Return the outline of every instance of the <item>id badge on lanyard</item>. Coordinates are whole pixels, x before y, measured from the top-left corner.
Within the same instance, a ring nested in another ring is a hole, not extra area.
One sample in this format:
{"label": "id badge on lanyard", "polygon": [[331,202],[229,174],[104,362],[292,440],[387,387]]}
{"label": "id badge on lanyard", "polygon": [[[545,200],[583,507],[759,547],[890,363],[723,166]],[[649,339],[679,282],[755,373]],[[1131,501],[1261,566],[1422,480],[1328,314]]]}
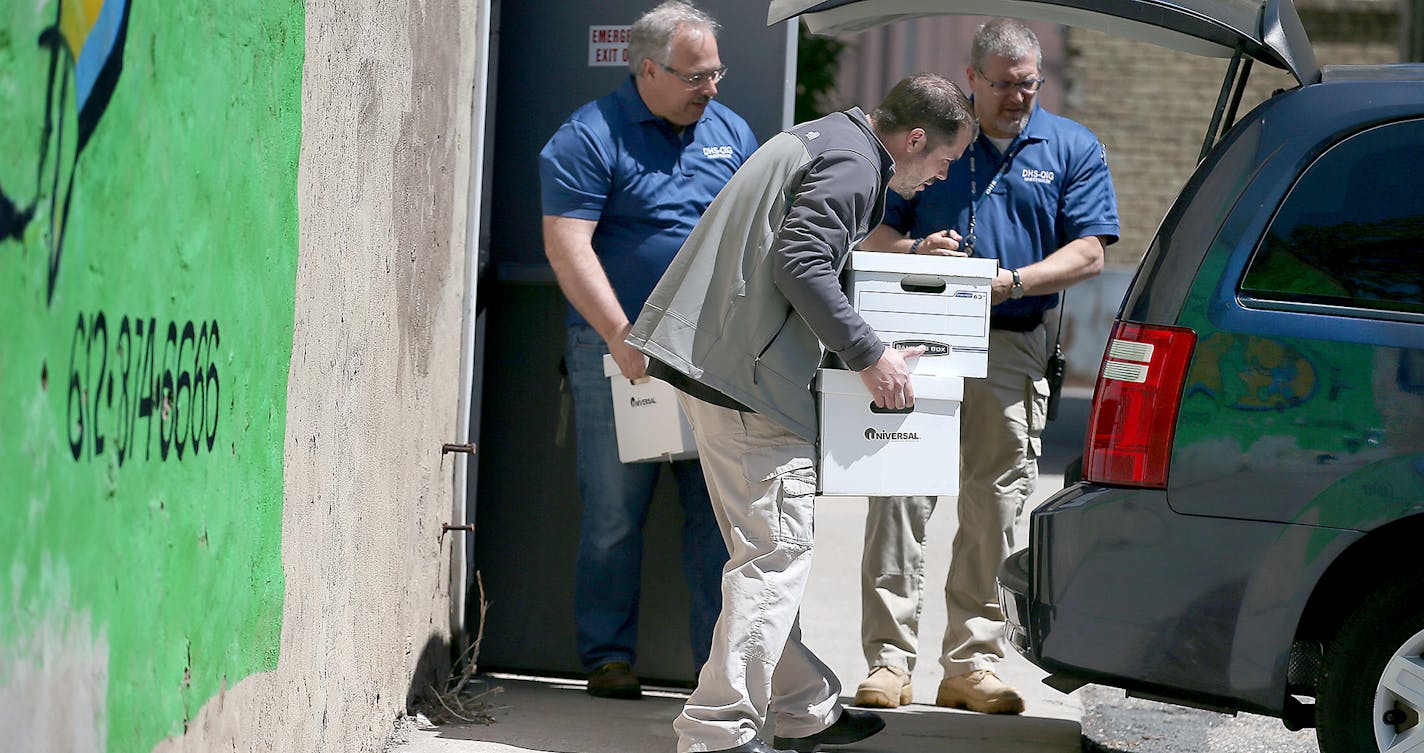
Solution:
{"label": "id badge on lanyard", "polygon": [[970,215],[968,227],[964,237],[963,247],[969,256],[974,256],[977,239],[976,228],[977,207],[989,197],[999,181],[1008,171],[1012,161],[1028,142],[1020,135],[1020,139],[1005,156],[1000,166],[981,194],[977,191],[977,177],[976,150],[971,149],[969,154],[970,166],[970,194],[969,211]]}

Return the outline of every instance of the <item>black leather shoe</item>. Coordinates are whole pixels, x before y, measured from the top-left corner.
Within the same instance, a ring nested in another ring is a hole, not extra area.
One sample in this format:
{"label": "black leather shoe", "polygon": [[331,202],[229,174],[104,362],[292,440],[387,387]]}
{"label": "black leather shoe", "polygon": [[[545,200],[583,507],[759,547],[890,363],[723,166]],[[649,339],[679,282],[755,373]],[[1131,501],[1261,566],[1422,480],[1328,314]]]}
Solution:
{"label": "black leather shoe", "polygon": [[755,737],[747,742],[733,748],[710,752],[711,753],[793,753],[790,751],[786,751],[774,749],[760,738]]}
{"label": "black leather shoe", "polygon": [[587,692],[594,697],[633,700],[641,699],[641,684],[633,673],[629,664],[625,662],[610,662],[594,669],[588,676]]}
{"label": "black leather shoe", "polygon": [[806,737],[794,738],[774,737],[774,746],[779,749],[784,748],[797,753],[812,753],[824,745],[842,745],[861,741],[881,731],[886,725],[882,717],[872,712],[845,708],[840,716],[832,725],[818,733]]}

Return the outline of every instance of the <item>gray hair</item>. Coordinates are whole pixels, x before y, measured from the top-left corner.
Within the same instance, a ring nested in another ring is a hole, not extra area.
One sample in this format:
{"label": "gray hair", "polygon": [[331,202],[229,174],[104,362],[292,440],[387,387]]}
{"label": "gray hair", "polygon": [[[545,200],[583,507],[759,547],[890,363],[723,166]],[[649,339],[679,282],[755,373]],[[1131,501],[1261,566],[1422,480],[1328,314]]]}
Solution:
{"label": "gray hair", "polygon": [[997,18],[983,24],[976,30],[973,40],[970,63],[975,70],[983,71],[988,56],[995,55],[1017,61],[1031,55],[1035,57],[1037,67],[1042,69],[1042,52],[1037,37],[1027,25],[1018,20],[1006,18]]}
{"label": "gray hair", "polygon": [[884,135],[920,128],[925,130],[931,147],[951,142],[967,128],[972,139],[977,133],[978,123],[969,99],[958,85],[940,76],[928,73],[920,73],[900,80],[870,115],[876,131]]}
{"label": "gray hair", "polygon": [[631,27],[629,41],[629,66],[632,73],[637,76],[643,59],[647,58],[660,65],[666,65],[670,58],[673,37],[684,27],[692,27],[689,31],[693,33],[706,32],[716,36],[719,26],[711,16],[684,0],[667,0],[638,18]]}

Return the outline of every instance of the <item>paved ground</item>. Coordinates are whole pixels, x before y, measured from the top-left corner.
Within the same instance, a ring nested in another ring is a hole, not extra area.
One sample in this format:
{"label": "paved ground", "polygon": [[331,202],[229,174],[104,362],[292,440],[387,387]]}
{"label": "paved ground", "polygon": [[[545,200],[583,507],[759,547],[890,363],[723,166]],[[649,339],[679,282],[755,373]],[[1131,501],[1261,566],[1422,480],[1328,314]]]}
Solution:
{"label": "paved ground", "polygon": [[[407,722],[390,748],[391,753],[517,753],[528,751],[571,753],[672,753],[677,742],[670,725],[685,699],[685,690],[651,691],[639,703],[589,698],[579,681],[503,676],[484,677],[493,724],[424,725]],[[1025,693],[1028,709],[1021,717],[988,716],[930,706],[943,671],[935,660],[946,620],[942,592],[956,520],[953,500],[945,500],[930,521],[926,603],[921,621],[922,651],[929,658],[918,665],[913,678],[916,703],[887,713],[887,730],[863,743],[838,750],[895,753],[1068,753],[1082,750],[1080,723],[1084,710],[1077,696],[1062,695],[1039,682],[1043,673],[1013,652],[1003,661],[1001,675]],[[865,508],[864,498],[823,499],[818,506],[816,559],[802,614],[803,635],[808,645],[835,671],[847,702],[867,670],[860,648],[858,575]],[[1087,400],[1065,399],[1063,417],[1046,432],[1039,490],[1029,505],[1030,509],[1062,486],[1061,468],[1079,452]],[[1018,546],[1027,539],[1027,514],[1018,531]],[[763,734],[769,741],[775,730]]]}
{"label": "paved ground", "polygon": [[[672,753],[677,743],[670,724],[686,697],[682,692],[652,693],[639,702],[593,699],[583,692],[582,683],[494,677],[486,681],[504,691],[493,697],[495,722],[487,725],[446,725],[407,729],[404,740],[390,748],[395,753],[518,753],[526,751],[581,753]],[[888,729],[863,743],[835,749],[868,753],[1058,753],[1080,750],[1078,723],[1074,721],[1029,715],[1021,717],[985,716],[927,706],[914,705],[886,713]],[[764,733],[768,740],[775,731],[769,729]]]}
{"label": "paved ground", "polygon": [[[1023,717],[984,716],[929,706],[942,673],[934,659],[945,622],[942,589],[956,520],[952,501],[946,501],[931,520],[927,582],[929,595],[922,618],[922,652],[931,658],[917,666],[913,681],[918,703],[887,713],[888,730],[862,743],[839,750],[890,753],[1078,753],[1316,753],[1313,730],[1290,733],[1276,719],[1246,714],[1231,716],[1125,697],[1121,690],[1090,685],[1067,697],[1040,683],[1043,673],[1014,653],[1001,664],[1001,674],[1025,693],[1029,707]],[[483,678],[494,724],[425,726],[406,719],[390,753],[519,753],[530,751],[570,753],[671,753],[676,747],[670,724],[687,694],[680,690],[652,690],[640,703],[590,698],[579,681],[500,676]],[[867,670],[859,646],[858,570],[865,509],[864,499],[823,499],[817,509],[817,556],[801,619],[806,642],[836,671],[847,702]],[[1030,509],[1062,487],[1061,469],[1080,453],[1090,395],[1075,393],[1065,398],[1061,417],[1045,432],[1041,482]],[[1020,547],[1027,536],[1027,515],[1018,531]]]}
{"label": "paved ground", "polygon": [[1085,705],[1082,720],[1085,753],[1319,753],[1314,730],[1288,731],[1277,718],[1243,713],[1234,716],[1128,697],[1121,690],[1102,686],[1087,686],[1074,694]]}
{"label": "paved ground", "polygon": [[[392,747],[393,753],[517,753],[525,751],[572,753],[671,753],[677,743],[670,724],[686,697],[685,690],[653,690],[640,702],[594,699],[586,694],[580,681],[500,675],[483,678],[484,688],[499,688],[488,696],[493,725],[411,726],[403,731],[404,739]],[[1064,753],[1081,751],[1080,720],[1083,708],[1074,696],[1060,694],[1039,682],[1044,673],[1014,653],[1003,661],[1001,675],[1024,691],[1029,709],[1023,717],[986,716],[918,703],[887,713],[888,729],[862,744],[839,749],[849,751],[911,753],[997,753]],[[867,670],[859,646],[858,572],[865,507],[864,499],[827,499],[817,507],[817,557],[802,614],[803,634],[808,645],[837,673],[847,702]],[[927,567],[928,596],[922,620],[922,642],[931,659],[918,665],[913,680],[916,699],[931,703],[943,671],[934,659],[946,619],[941,592],[948,564],[948,546],[956,527],[951,503],[932,517],[928,536],[933,545]],[[1044,490],[1061,487],[1059,475],[1043,478]],[[1019,535],[1026,536],[1026,520]],[[763,734],[769,740],[775,729]]]}

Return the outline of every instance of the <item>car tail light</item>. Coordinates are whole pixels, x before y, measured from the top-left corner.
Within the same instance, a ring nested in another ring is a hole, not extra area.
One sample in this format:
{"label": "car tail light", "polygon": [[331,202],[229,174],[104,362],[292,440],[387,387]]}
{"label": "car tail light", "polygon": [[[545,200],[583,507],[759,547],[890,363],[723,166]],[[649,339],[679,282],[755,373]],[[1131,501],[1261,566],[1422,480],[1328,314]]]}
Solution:
{"label": "car tail light", "polygon": [[1148,325],[1119,321],[1113,327],[1096,385],[1084,455],[1084,478],[1093,483],[1160,488],[1166,488],[1175,425],[1183,386],[1197,336],[1191,329]]}

